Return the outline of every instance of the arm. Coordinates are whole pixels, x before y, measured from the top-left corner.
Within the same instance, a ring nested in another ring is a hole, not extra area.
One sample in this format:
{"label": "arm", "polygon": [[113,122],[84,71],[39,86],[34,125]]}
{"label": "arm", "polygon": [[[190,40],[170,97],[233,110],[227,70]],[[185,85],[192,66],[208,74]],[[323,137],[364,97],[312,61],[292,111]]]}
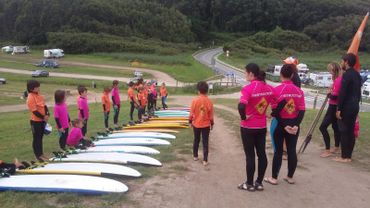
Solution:
{"label": "arm", "polygon": [[55,119],[58,129],[61,129],[62,127],[60,121],[60,119],[56,117],[55,118]]}
{"label": "arm", "polygon": [[245,111],[246,113],[246,105],[243,103],[239,103],[238,105],[238,109],[241,120],[245,120],[247,119],[246,115]]}
{"label": "arm", "polygon": [[210,107],[210,113],[209,111],[211,125],[212,127],[210,128],[213,128],[214,122],[214,112],[213,103],[209,103],[211,104]]}
{"label": "arm", "polygon": [[190,109],[189,116],[189,124],[192,124],[193,119],[195,111],[194,106],[195,103],[193,99]]}
{"label": "arm", "polygon": [[338,97],[338,111],[342,111],[343,109],[344,102],[347,96],[346,93],[348,89],[349,82],[348,77],[348,73],[344,73],[342,77],[341,86]]}

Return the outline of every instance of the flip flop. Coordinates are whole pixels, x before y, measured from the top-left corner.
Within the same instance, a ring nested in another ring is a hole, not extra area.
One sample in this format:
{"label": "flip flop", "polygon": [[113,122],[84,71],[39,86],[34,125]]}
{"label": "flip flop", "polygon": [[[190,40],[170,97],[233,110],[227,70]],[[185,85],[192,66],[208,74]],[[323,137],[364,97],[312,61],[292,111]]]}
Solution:
{"label": "flip flop", "polygon": [[272,182],[270,177],[268,178],[264,178],[264,181],[272,185],[278,185],[278,183],[276,182]]}

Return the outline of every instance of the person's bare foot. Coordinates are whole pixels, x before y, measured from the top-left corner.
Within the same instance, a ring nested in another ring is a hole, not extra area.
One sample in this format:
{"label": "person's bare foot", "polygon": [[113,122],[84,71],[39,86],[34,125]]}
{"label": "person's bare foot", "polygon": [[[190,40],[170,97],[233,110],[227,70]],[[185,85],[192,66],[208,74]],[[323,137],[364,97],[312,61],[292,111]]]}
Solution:
{"label": "person's bare foot", "polygon": [[194,161],[198,161],[200,159],[198,157],[194,157],[193,159]]}
{"label": "person's bare foot", "polygon": [[284,180],[285,181],[289,184],[295,184],[295,180],[294,179],[289,177],[285,177]]}
{"label": "person's bare foot", "polygon": [[208,165],[208,162],[207,161],[203,161],[203,165],[206,166]]}
{"label": "person's bare foot", "polygon": [[352,162],[352,160],[348,158],[337,157],[333,159],[334,161],[344,163],[348,163]]}
{"label": "person's bare foot", "polygon": [[278,185],[278,180],[272,177],[267,177],[263,179],[265,180],[264,181],[272,185]]}
{"label": "person's bare foot", "polygon": [[326,158],[332,155],[332,154],[331,150],[326,150],[319,155],[321,156],[319,157]]}
{"label": "person's bare foot", "polygon": [[338,147],[334,147],[330,149],[330,152],[333,154],[338,154],[339,152],[339,148]]}
{"label": "person's bare foot", "polygon": [[19,162],[17,158],[14,158],[13,162],[17,169],[18,168],[20,167],[23,166],[23,164]]}

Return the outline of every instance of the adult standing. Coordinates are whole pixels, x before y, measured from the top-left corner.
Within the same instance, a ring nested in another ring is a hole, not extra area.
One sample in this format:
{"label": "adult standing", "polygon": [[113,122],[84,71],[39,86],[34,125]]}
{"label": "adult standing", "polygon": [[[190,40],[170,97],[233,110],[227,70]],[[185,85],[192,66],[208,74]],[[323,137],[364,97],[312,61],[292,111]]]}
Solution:
{"label": "adult standing", "polygon": [[353,53],[348,53],[342,57],[342,68],[345,72],[342,77],[341,86],[338,98],[338,108],[336,114],[338,121],[339,128],[341,136],[341,157],[334,158],[335,161],[342,162],[351,162],[352,154],[354,148],[355,142],[355,137],[354,133],[356,118],[359,112],[359,103],[361,99],[361,78],[358,72],[354,68],[356,61],[356,57]]}
{"label": "adult standing", "polygon": [[[250,191],[260,190],[259,191],[265,190],[262,184],[267,166],[267,159],[265,150],[266,142],[266,134],[267,130],[266,113],[267,108],[270,104],[273,98],[273,88],[265,83],[265,72],[261,71],[258,65],[253,63],[251,63],[246,66],[246,78],[250,83],[241,90],[241,96],[238,108],[241,119],[240,128],[243,146],[246,158],[246,165],[247,181],[239,185],[237,188]],[[255,150],[258,158],[258,176],[254,184],[255,162]]]}
{"label": "adult standing", "polygon": [[[332,75],[333,84],[328,95],[329,97],[329,107],[319,128],[323,136],[324,141],[325,145],[325,150],[320,156],[324,158],[332,155],[337,153],[339,149],[340,141],[340,135],[336,115],[337,108],[338,98],[342,76],[342,71],[340,66],[336,63],[330,63],[327,68]],[[330,149],[330,136],[327,129],[330,124],[334,132],[334,136],[335,144],[334,148]]]}
{"label": "adult standing", "polygon": [[297,166],[297,158],[296,147],[299,134],[299,126],[303,119],[305,111],[305,103],[303,91],[292,83],[291,78],[294,71],[293,65],[287,64],[282,67],[280,75],[282,82],[282,84],[274,88],[274,103],[272,106],[273,111],[275,111],[279,104],[283,101],[287,102],[276,117],[278,120],[278,125],[274,133],[276,149],[273,160],[272,173],[272,177],[266,178],[265,181],[276,186],[278,184],[277,180],[282,163],[283,149],[283,143],[286,142],[288,158],[288,173],[284,180],[290,184],[294,184],[293,176]]}
{"label": "adult standing", "polygon": [[31,113],[31,119],[30,121],[33,138],[33,142],[32,144],[34,153],[37,160],[42,162],[48,160],[48,158],[44,156],[43,151],[43,137],[46,124],[49,119],[49,113],[48,108],[45,103],[44,98],[40,93],[40,83],[35,80],[31,80],[27,82],[27,92],[28,90],[27,104],[28,108]]}

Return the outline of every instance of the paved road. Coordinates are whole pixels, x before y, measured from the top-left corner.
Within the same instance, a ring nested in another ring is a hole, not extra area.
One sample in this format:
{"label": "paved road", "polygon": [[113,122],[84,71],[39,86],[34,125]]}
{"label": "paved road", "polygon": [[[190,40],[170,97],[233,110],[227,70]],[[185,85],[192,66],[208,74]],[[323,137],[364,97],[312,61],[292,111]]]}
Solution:
{"label": "paved road", "polygon": [[[245,79],[245,76],[243,71],[225,63],[217,59],[218,55],[223,53],[222,47],[214,49],[204,50],[200,52],[195,54],[193,57],[201,63],[211,68],[216,74],[220,74],[227,75],[233,74],[236,78],[236,82],[243,86],[248,83]],[[306,106],[309,108],[313,108],[316,95],[311,89],[303,88],[305,94]],[[317,97],[316,108],[319,108],[322,104],[325,98],[325,95],[318,95]],[[364,102],[361,106],[361,111],[366,112],[370,112],[370,105]],[[277,83],[271,82],[268,83],[274,86],[278,84]]]}

